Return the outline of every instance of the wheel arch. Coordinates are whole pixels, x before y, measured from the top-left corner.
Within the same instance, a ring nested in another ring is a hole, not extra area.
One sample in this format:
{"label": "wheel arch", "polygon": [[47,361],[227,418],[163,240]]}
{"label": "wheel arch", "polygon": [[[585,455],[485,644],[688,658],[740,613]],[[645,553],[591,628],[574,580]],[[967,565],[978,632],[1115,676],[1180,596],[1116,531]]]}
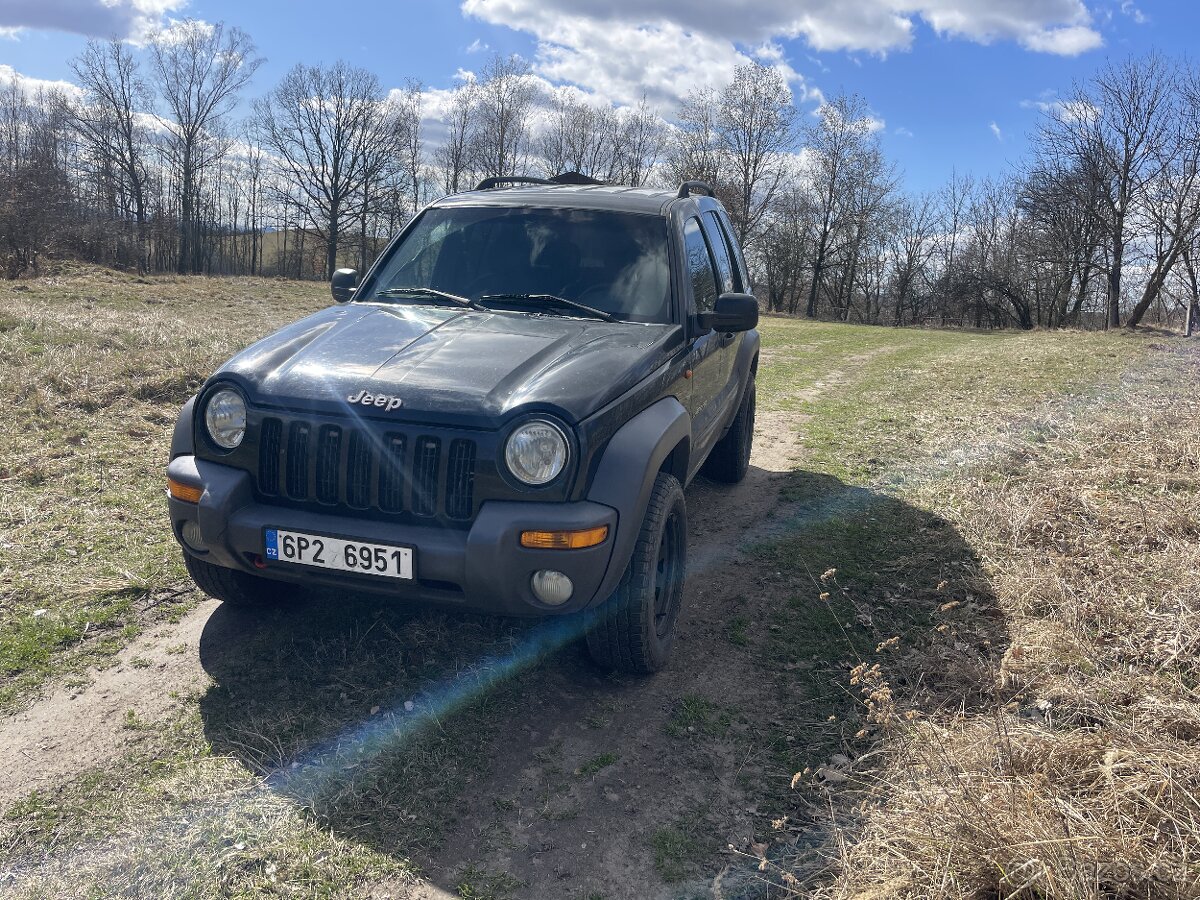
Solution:
{"label": "wheel arch", "polygon": [[587,499],[617,509],[618,517],[613,552],[605,578],[598,589],[592,604],[604,601],[616,587],[632,554],[639,529],[652,493],[655,480],[660,472],[668,472],[685,485],[691,450],[691,422],[689,414],[676,398],[667,396],[627,421],[608,442],[587,494]]}

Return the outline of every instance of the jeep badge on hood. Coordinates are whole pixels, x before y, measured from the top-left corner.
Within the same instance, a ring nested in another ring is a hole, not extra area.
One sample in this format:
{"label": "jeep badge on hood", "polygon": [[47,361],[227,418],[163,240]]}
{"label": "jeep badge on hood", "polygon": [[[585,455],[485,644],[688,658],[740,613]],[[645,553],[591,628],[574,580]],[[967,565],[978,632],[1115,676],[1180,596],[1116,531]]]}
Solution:
{"label": "jeep badge on hood", "polygon": [[399,408],[402,404],[402,398],[381,394],[374,394],[361,390],[347,397],[348,403],[382,408],[389,412]]}

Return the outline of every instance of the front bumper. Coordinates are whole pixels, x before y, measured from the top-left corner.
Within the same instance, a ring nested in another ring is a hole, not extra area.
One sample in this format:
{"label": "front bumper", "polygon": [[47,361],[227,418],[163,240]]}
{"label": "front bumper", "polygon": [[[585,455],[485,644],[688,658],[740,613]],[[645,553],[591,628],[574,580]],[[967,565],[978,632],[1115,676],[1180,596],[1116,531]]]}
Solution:
{"label": "front bumper", "polygon": [[[534,616],[576,612],[606,598],[597,596],[611,562],[619,516],[614,508],[592,502],[484,502],[468,530],[368,520],[262,504],[256,499],[248,472],[185,455],[174,458],[167,469],[170,479],[204,490],[197,504],[167,496],[173,531],[185,552],[216,565],[282,581],[380,593],[404,599],[445,603],[503,615]],[[415,548],[415,579],[407,581],[279,563],[263,563],[263,532],[266,527],[330,534],[372,542],[406,544]],[[583,530],[605,525],[610,529],[608,539],[596,547],[572,550],[535,550],[520,546],[520,533],[525,530]],[[557,608],[544,605],[531,593],[530,578],[538,569],[554,569],[568,574],[575,586],[571,599]],[[181,540],[183,525],[190,520],[197,521],[207,550],[200,554]]]}

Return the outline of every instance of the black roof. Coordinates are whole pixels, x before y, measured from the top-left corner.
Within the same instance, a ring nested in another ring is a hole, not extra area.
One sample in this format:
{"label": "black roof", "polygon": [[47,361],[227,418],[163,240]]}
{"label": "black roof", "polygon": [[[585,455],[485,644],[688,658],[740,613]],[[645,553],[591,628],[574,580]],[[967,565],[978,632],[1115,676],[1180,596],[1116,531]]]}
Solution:
{"label": "black roof", "polygon": [[599,209],[661,215],[666,213],[668,206],[677,199],[676,192],[668,190],[601,185],[538,185],[471,191],[450,195],[433,203],[436,207],[459,206],[524,206],[528,205],[580,209]]}

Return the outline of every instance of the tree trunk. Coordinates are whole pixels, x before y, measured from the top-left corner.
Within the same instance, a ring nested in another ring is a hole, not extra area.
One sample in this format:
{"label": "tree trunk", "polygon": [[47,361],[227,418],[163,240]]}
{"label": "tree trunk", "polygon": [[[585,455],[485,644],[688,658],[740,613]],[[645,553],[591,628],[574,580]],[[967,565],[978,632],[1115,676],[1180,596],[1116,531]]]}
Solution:
{"label": "tree trunk", "polygon": [[1106,328],[1115,328],[1120,327],[1120,294],[1123,260],[1124,242],[1119,240],[1114,242],[1112,250],[1113,254],[1107,274],[1108,296],[1106,324]]}

